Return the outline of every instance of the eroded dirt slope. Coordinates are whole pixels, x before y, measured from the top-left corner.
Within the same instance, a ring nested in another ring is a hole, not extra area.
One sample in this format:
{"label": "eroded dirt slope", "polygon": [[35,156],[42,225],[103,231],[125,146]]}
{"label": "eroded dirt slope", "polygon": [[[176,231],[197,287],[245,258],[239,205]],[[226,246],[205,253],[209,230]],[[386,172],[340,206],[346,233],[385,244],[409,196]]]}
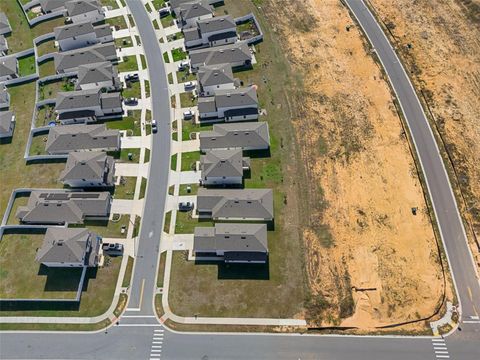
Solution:
{"label": "eroded dirt slope", "polygon": [[[301,108],[300,114],[294,121],[296,140],[300,147],[306,182],[300,185],[300,213],[306,221],[302,231],[306,249],[307,277],[312,295],[307,304],[306,315],[311,324],[337,324],[367,328],[426,317],[433,313],[443,293],[443,283],[435,239],[411,153],[387,85],[383,79],[378,66],[370,56],[360,33],[353,24],[345,7],[337,0],[312,0],[304,2],[281,0],[262,1],[262,6],[279,35],[295,69],[303,80],[303,89],[299,89],[297,103]],[[411,213],[414,207],[418,208],[416,217]]]}
{"label": "eroded dirt slope", "polygon": [[[437,128],[442,135],[454,166],[464,199],[460,204],[471,226],[466,230],[470,236],[473,228],[480,242],[480,67],[480,0],[392,1],[388,0],[371,0],[376,12],[390,30],[398,49],[407,63],[407,67],[413,71],[412,77],[418,89],[422,89],[433,113]],[[472,243],[472,249],[479,265],[480,259],[477,246]]]}

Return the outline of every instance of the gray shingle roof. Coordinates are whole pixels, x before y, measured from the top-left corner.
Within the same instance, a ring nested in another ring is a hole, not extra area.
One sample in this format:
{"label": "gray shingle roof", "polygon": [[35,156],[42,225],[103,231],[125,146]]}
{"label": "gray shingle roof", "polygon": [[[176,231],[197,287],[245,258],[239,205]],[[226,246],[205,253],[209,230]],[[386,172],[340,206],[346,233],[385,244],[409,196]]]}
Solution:
{"label": "gray shingle roof", "polygon": [[197,40],[201,38],[201,35],[198,29],[199,28],[193,27],[191,28],[185,29],[183,30],[184,38],[186,42],[191,41]]}
{"label": "gray shingle roof", "polygon": [[102,93],[100,97],[101,103],[101,107],[103,110],[107,110],[121,108],[122,106],[122,98],[120,92],[113,92],[111,93]]}
{"label": "gray shingle roof", "polygon": [[192,19],[206,15],[213,14],[213,10],[211,6],[205,1],[202,0],[198,1],[181,4],[179,7],[179,16],[185,20]]}
{"label": "gray shingle roof", "polygon": [[120,134],[118,130],[107,130],[105,124],[99,124],[97,125],[73,125],[57,126],[50,129],[46,146],[46,151],[50,153],[68,153],[72,151],[79,151],[87,149],[99,149],[97,150],[116,148],[117,150],[119,145]]}
{"label": "gray shingle roof", "polygon": [[197,104],[199,113],[205,113],[216,112],[216,108],[215,99],[214,97],[199,97],[198,100]]}
{"label": "gray shingle roof", "polygon": [[0,35],[0,52],[3,52],[8,50],[8,43],[6,39],[3,35]]}
{"label": "gray shingle roof", "polygon": [[55,38],[57,41],[67,39],[74,37],[92,33],[96,32],[91,22],[81,22],[83,23],[72,24],[60,26],[54,28]]}
{"label": "gray shingle roof", "polygon": [[116,47],[111,43],[106,43],[104,44],[97,44],[92,46],[54,54],[54,58],[55,68],[58,73],[67,69],[73,69],[81,65],[109,61],[117,60]]}
{"label": "gray shingle roof", "polygon": [[17,60],[15,56],[11,55],[11,56],[0,57],[0,76],[15,75],[17,72]]}
{"label": "gray shingle roof", "polygon": [[4,105],[9,104],[9,95],[7,87],[3,84],[5,83],[0,83],[0,105]]}
{"label": "gray shingle roof", "polygon": [[266,149],[269,147],[270,141],[268,123],[264,122],[244,122],[240,123],[218,124],[213,126],[213,131],[200,131],[200,147],[202,151],[218,148],[237,148]]}
{"label": "gray shingle roof", "polygon": [[227,189],[215,190],[200,188],[197,195],[197,208],[199,212],[212,212],[212,219],[273,219],[274,215],[273,204],[273,191],[270,189]]}
{"label": "gray shingle roof", "polygon": [[243,177],[243,172],[244,160],[241,149],[230,149],[226,150],[208,150],[205,155],[201,155],[200,159],[202,174],[202,178],[211,177]]}
{"label": "gray shingle roof", "polygon": [[46,233],[41,248],[37,251],[36,260],[42,263],[75,263],[79,265],[95,266],[95,263],[89,264],[89,258],[91,258],[92,252],[97,252],[97,255],[99,236],[85,228],[49,228]]}
{"label": "gray shingle roof", "polygon": [[61,173],[59,179],[60,181],[79,180],[85,179],[103,183],[109,186],[112,182],[114,169],[114,161],[113,157],[107,155],[106,153],[93,151],[94,152],[73,152],[69,154],[65,168]]}
{"label": "gray shingle roof", "polygon": [[53,10],[60,7],[64,7],[66,0],[39,0],[41,6],[44,12],[52,11]]}
{"label": "gray shingle roof", "polygon": [[73,17],[71,16],[81,15],[81,14],[90,12],[96,10],[100,10],[101,8],[101,4],[96,0],[73,0],[71,1],[67,1],[65,4],[67,11],[68,16]]}
{"label": "gray shingle roof", "polygon": [[194,231],[194,240],[193,251],[198,252],[220,251],[229,252],[259,252],[268,253],[267,226],[264,224],[238,224],[218,223],[213,227],[196,227]]}
{"label": "gray shingle roof", "polygon": [[236,26],[235,22],[229,14],[224,16],[219,16],[208,19],[205,19],[197,21],[197,25],[199,29],[202,34],[211,32],[222,31],[236,31]]}
{"label": "gray shingle roof", "polygon": [[12,30],[8,19],[5,13],[4,12],[0,12],[0,34],[6,34],[11,32]]}
{"label": "gray shingle roof", "polygon": [[252,55],[247,44],[243,42],[238,42],[233,44],[222,46],[191,51],[189,54],[191,62],[191,66],[194,68],[204,65],[231,64],[234,63],[250,61],[252,60]]}
{"label": "gray shingle roof", "polygon": [[219,65],[204,66],[200,66],[197,76],[198,81],[201,86],[212,86],[224,84],[234,83],[234,78],[231,66],[228,64],[217,64]]}
{"label": "gray shingle roof", "polygon": [[96,63],[81,65],[78,67],[77,82],[77,90],[79,90],[81,85],[96,83],[104,82],[109,80],[115,83],[119,81],[117,72],[115,67],[109,62],[100,62]]}
{"label": "gray shingle roof", "polygon": [[72,110],[87,107],[94,107],[100,105],[100,91],[97,89],[90,90],[85,90],[62,92],[57,93],[55,110]]}
{"label": "gray shingle roof", "polygon": [[10,128],[12,124],[13,112],[11,111],[0,111],[0,134],[5,134],[10,132]]}
{"label": "gray shingle roof", "polygon": [[45,224],[60,224],[69,223],[76,224],[83,223],[85,217],[108,217],[110,209],[111,197],[110,192],[75,192],[35,190],[31,192],[27,205],[19,207],[16,214],[17,218],[26,223]]}
{"label": "gray shingle roof", "polygon": [[256,90],[256,88],[252,86],[252,87],[243,88],[239,88],[231,90],[215,90],[215,100],[217,108],[240,107],[238,106],[247,107],[254,107],[258,106],[258,100]]}
{"label": "gray shingle roof", "polygon": [[112,30],[109,24],[105,24],[103,25],[96,26],[94,29],[96,34],[97,39],[98,38],[112,35]]}

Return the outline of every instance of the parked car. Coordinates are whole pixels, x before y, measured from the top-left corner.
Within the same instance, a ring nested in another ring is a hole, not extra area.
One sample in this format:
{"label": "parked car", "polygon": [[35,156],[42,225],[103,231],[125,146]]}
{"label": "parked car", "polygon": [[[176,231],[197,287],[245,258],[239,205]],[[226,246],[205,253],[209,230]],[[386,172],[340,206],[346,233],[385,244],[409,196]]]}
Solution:
{"label": "parked car", "polygon": [[112,256],[116,256],[123,255],[124,248],[122,244],[116,243],[105,243],[102,245],[102,249],[105,254]]}
{"label": "parked car", "polygon": [[187,60],[183,60],[179,63],[178,67],[178,71],[179,70],[181,71],[186,69],[189,68],[189,61]]}
{"label": "parked car", "polygon": [[192,119],[194,116],[194,112],[190,110],[188,110],[183,113],[183,116],[186,121],[187,120]]}
{"label": "parked car", "polygon": [[193,81],[189,81],[185,83],[184,82],[184,86],[185,90],[189,90],[194,88],[196,85]]}
{"label": "parked car", "polygon": [[158,10],[159,14],[160,17],[164,17],[169,15],[170,13],[170,9],[168,7],[164,7]]}
{"label": "parked car", "polygon": [[156,133],[158,131],[157,124],[156,120],[152,120],[151,123],[151,128],[153,133]]}
{"label": "parked car", "polygon": [[138,99],[136,98],[131,97],[129,98],[125,98],[124,100],[124,104],[127,105],[137,105],[138,103]]}
{"label": "parked car", "polygon": [[124,77],[125,81],[130,82],[135,82],[139,81],[139,75],[136,73],[132,74],[128,74],[124,76],[126,77]]}
{"label": "parked car", "polygon": [[192,202],[183,202],[179,203],[179,210],[182,211],[189,211],[193,209],[194,205]]}

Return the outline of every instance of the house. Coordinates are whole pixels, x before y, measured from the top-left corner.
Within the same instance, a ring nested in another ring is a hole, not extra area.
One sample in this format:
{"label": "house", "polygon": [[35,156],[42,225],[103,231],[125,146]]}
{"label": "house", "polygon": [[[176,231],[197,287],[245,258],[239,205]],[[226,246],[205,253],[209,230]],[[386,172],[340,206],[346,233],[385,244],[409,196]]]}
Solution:
{"label": "house", "polygon": [[227,122],[257,120],[258,118],[258,100],[256,91],[256,87],[251,87],[243,88],[239,88],[231,90],[214,90],[214,97],[203,97],[198,99],[198,106],[199,118],[202,120],[223,119]]}
{"label": "house", "polygon": [[2,35],[0,35],[0,57],[5,56],[7,55],[8,51],[8,43],[6,38]]}
{"label": "house", "polygon": [[222,260],[226,263],[266,263],[268,256],[267,226],[264,224],[215,224],[215,227],[196,227],[194,231],[194,236],[193,251],[196,260],[212,260],[216,258]]}
{"label": "house", "polygon": [[243,172],[250,169],[250,158],[242,156],[242,149],[214,149],[212,150],[207,150],[205,155],[200,156],[201,180],[202,184],[207,186],[212,185],[241,185],[243,181]]}
{"label": "house", "polygon": [[98,63],[86,64],[78,66],[77,80],[75,90],[81,90],[104,89],[108,91],[116,90],[120,90],[122,86],[120,81],[116,67],[113,66],[111,62],[100,62]]}
{"label": "house", "polygon": [[201,20],[197,21],[195,26],[183,29],[186,47],[205,46],[209,46],[211,47],[230,44],[237,41],[236,23],[230,15],[225,15]]}
{"label": "house", "polygon": [[51,128],[48,135],[46,146],[46,151],[50,154],[66,154],[77,151],[118,151],[120,148],[120,132],[117,130],[110,130],[106,128],[105,124],[97,124],[95,125],[80,125],[58,126]]}
{"label": "house", "polygon": [[11,111],[0,111],[0,138],[6,138],[11,137],[13,136],[13,132],[15,125],[15,116],[13,112]]}
{"label": "house", "polygon": [[36,256],[36,261],[48,267],[97,267],[100,261],[102,250],[101,251],[102,239],[99,235],[84,228],[59,228],[53,227],[47,229],[42,245],[37,251]]}
{"label": "house", "polygon": [[207,218],[215,220],[223,220],[240,221],[244,220],[251,221],[272,221],[274,217],[273,200],[273,191],[270,189],[211,189],[199,188],[197,195],[197,213],[200,218]]}
{"label": "house", "polygon": [[72,0],[65,3],[68,18],[74,23],[86,22],[90,22],[95,23],[104,20],[105,16],[104,12],[100,3],[98,0]]}
{"label": "house", "polygon": [[0,35],[10,34],[12,31],[9,21],[5,13],[4,12],[0,12]]}
{"label": "house", "polygon": [[19,206],[16,215],[20,222],[27,224],[83,224],[85,220],[108,220],[111,206],[111,196],[109,192],[72,192],[57,190],[58,191],[34,190],[30,195],[26,206]]}
{"label": "house", "polygon": [[0,57],[0,82],[7,81],[13,79],[18,78],[18,63],[17,58],[13,55],[8,56]]}
{"label": "house", "polygon": [[52,12],[60,11],[64,11],[65,9],[65,0],[39,0],[42,11],[46,14]]}
{"label": "house", "polygon": [[111,93],[104,93],[99,89],[91,89],[78,91],[60,92],[57,93],[55,110],[56,110],[58,120],[63,124],[86,123],[95,122],[100,118],[123,113],[121,94],[119,92]]}
{"label": "house", "polygon": [[172,7],[177,17],[178,21],[180,27],[191,27],[195,26],[196,22],[203,19],[213,18],[213,9],[211,5],[205,0],[196,0],[182,3],[176,8]]}
{"label": "house", "polygon": [[112,156],[108,156],[105,152],[95,151],[90,152],[73,152],[69,153],[65,168],[61,173],[59,179],[62,183],[73,188],[78,187],[109,187],[114,185],[113,179],[114,173],[114,159]]}
{"label": "house", "polygon": [[189,51],[190,62],[192,71],[196,72],[200,66],[207,65],[211,65],[228,64],[232,67],[237,67],[250,66],[252,62],[252,55],[248,46],[245,42],[236,42],[236,43],[227,45]]}
{"label": "house", "polygon": [[202,152],[211,149],[230,149],[239,148],[243,150],[267,150],[270,146],[270,141],[268,123],[266,122],[242,122],[244,123],[221,124],[214,124],[212,131],[202,131],[199,136],[200,140],[200,148]]}
{"label": "house", "polygon": [[235,89],[235,81],[231,67],[229,64],[220,64],[216,65],[206,66],[201,66],[198,71],[197,75],[198,91],[200,96],[213,96],[215,90],[231,90]]}
{"label": "house", "polygon": [[10,95],[6,86],[2,83],[0,83],[0,108],[1,110],[8,109],[10,105]]}
{"label": "house", "polygon": [[98,44],[85,48],[78,49],[57,53],[54,54],[54,59],[55,69],[58,74],[63,73],[77,71],[80,65],[109,61],[114,63],[118,61],[115,45],[111,43],[106,43],[104,44]]}
{"label": "house", "polygon": [[61,51],[66,51],[81,48],[99,43],[104,43],[113,41],[112,31],[109,25],[107,24],[94,27],[91,22],[85,22],[81,23],[77,23],[56,27],[54,29],[55,37],[55,41],[57,41]]}

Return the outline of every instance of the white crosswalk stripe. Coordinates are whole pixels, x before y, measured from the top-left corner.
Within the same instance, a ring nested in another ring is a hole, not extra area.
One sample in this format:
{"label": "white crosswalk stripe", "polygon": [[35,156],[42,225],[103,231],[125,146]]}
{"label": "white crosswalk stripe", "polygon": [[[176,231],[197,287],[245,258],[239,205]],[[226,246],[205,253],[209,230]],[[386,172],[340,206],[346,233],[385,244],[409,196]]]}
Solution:
{"label": "white crosswalk stripe", "polygon": [[153,333],[152,340],[152,344],[151,346],[149,360],[161,360],[161,355],[163,343],[164,331],[164,329],[155,329]]}
{"label": "white crosswalk stripe", "polygon": [[450,357],[447,346],[444,339],[438,338],[434,339],[432,339],[432,343],[436,359],[449,359]]}

